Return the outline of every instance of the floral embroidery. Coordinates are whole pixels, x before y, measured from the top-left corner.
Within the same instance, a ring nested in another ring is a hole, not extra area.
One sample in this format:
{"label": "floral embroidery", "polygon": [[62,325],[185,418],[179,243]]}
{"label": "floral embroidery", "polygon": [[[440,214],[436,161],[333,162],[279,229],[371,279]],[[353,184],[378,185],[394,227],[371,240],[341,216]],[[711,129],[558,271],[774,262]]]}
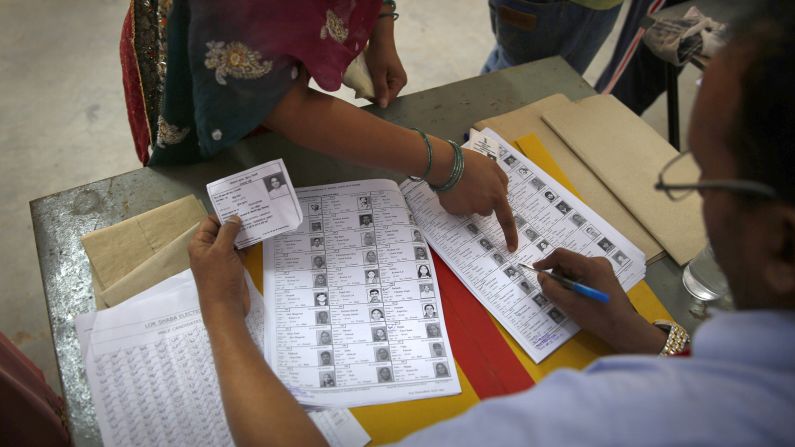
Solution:
{"label": "floral embroidery", "polygon": [[172,145],[177,144],[183,141],[190,131],[190,127],[180,129],[178,126],[167,123],[163,117],[159,115],[158,120],[157,146],[164,149],[166,145]]}
{"label": "floral embroidery", "polygon": [[273,63],[268,60],[262,60],[260,53],[239,42],[232,42],[227,45],[225,42],[210,41],[206,44],[209,50],[206,54],[205,65],[208,69],[215,70],[216,81],[222,85],[227,85],[226,76],[230,76],[237,79],[254,79],[259,78],[271,71]]}
{"label": "floral embroidery", "polygon": [[337,42],[340,43],[344,43],[348,36],[349,32],[344,23],[332,10],[327,10],[326,15],[326,23],[321,27],[320,36],[321,39],[325,39],[329,36]]}

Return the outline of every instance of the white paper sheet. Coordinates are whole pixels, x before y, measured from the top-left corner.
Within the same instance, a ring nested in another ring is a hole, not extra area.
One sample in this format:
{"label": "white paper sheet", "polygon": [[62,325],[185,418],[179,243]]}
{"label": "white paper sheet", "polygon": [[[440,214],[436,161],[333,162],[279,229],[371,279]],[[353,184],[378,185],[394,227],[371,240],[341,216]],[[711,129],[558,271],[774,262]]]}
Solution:
{"label": "white paper sheet", "polygon": [[298,189],[298,196],[306,218],[297,230],[267,240],[264,245],[264,281],[270,318],[269,327],[274,370],[302,404],[341,407],[365,405],[448,395],[461,393],[444,322],[435,271],[425,242],[396,184],[387,180],[368,180]]}
{"label": "white paper sheet", "polygon": [[[104,445],[233,445],[224,414],[211,349],[201,317],[195,283],[189,269],[110,309],[77,316],[75,324]],[[319,412],[312,417],[326,438],[337,445],[361,447],[370,439],[348,410],[340,410],[334,413]],[[262,337],[266,318],[262,298],[246,272],[252,306],[246,321],[251,335],[267,360],[267,345],[263,351]]]}
{"label": "white paper sheet", "polygon": [[321,432],[331,447],[362,447],[366,445],[370,442],[371,438],[348,409],[328,409],[321,411],[313,411],[308,413],[309,416]]}
{"label": "white paper sheet", "polygon": [[278,159],[216,181],[207,185],[207,190],[214,209],[222,222],[236,214],[241,218],[242,224],[241,230],[235,241],[237,248],[244,248],[281,233],[295,229],[299,225],[303,218],[290,178],[283,161]]}
{"label": "white paper sheet", "polygon": [[488,128],[481,133],[472,131],[470,142],[480,149],[485,145],[498,154],[498,164],[509,176],[509,202],[514,212],[520,237],[519,249],[513,253],[508,253],[501,227],[493,215],[486,218],[479,216],[464,217],[449,215],[440,205],[437,197],[426,184],[407,181],[400,186],[429,243],[473,294],[503,325],[535,362],[540,362],[578,331],[579,327],[542,296],[535,275],[522,270],[516,263],[521,262],[529,264],[544,257],[557,247],[564,247],[588,256],[606,256],[612,264],[624,289],[628,290],[645,276],[644,255],[639,249],[565,188]]}

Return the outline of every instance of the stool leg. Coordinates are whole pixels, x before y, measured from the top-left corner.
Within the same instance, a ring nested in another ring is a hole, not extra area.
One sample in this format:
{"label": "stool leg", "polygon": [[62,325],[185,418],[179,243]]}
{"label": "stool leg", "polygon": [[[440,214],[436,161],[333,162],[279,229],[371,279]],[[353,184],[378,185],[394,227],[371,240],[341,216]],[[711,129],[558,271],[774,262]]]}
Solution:
{"label": "stool leg", "polygon": [[665,65],[666,78],[667,100],[668,119],[669,141],[674,148],[680,151],[679,108],[678,99],[678,72],[677,67],[667,62]]}

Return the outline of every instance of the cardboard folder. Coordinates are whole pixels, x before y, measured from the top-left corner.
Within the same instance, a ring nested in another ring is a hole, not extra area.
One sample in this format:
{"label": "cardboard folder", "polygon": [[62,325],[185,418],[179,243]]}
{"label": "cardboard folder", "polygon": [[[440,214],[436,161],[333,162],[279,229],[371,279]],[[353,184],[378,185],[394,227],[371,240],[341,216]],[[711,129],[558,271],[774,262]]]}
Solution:
{"label": "cardboard folder", "polygon": [[530,133],[535,133],[561,168],[566,173],[585,202],[642,250],[646,256],[647,263],[655,260],[666,251],[681,265],[689,261],[706,243],[697,195],[682,202],[672,202],[662,193],[652,190],[662,164],[675,156],[676,151],[640,118],[613,97],[598,95],[574,103],[559,93],[511,112],[475,123],[475,129],[491,128],[512,142]]}

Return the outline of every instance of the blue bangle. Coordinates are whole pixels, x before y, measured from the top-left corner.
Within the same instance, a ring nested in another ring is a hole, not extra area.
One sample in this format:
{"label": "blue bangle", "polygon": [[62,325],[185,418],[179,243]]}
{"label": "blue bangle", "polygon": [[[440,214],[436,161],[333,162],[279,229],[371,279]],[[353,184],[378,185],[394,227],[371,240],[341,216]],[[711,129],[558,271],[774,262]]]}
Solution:
{"label": "blue bangle", "polygon": [[408,176],[411,180],[416,182],[423,181],[427,176],[430,172],[432,167],[432,147],[431,143],[429,139],[425,133],[419,129],[415,128],[410,128],[420,134],[425,144],[427,153],[428,163],[425,171],[421,177],[412,176]]}
{"label": "blue bangle", "polygon": [[451,174],[447,182],[440,186],[429,185],[432,191],[437,192],[445,192],[451,190],[458,184],[462,177],[464,170],[464,161],[463,150],[458,144],[451,140],[447,140],[448,142],[453,148],[454,153],[453,166],[451,170]]}

